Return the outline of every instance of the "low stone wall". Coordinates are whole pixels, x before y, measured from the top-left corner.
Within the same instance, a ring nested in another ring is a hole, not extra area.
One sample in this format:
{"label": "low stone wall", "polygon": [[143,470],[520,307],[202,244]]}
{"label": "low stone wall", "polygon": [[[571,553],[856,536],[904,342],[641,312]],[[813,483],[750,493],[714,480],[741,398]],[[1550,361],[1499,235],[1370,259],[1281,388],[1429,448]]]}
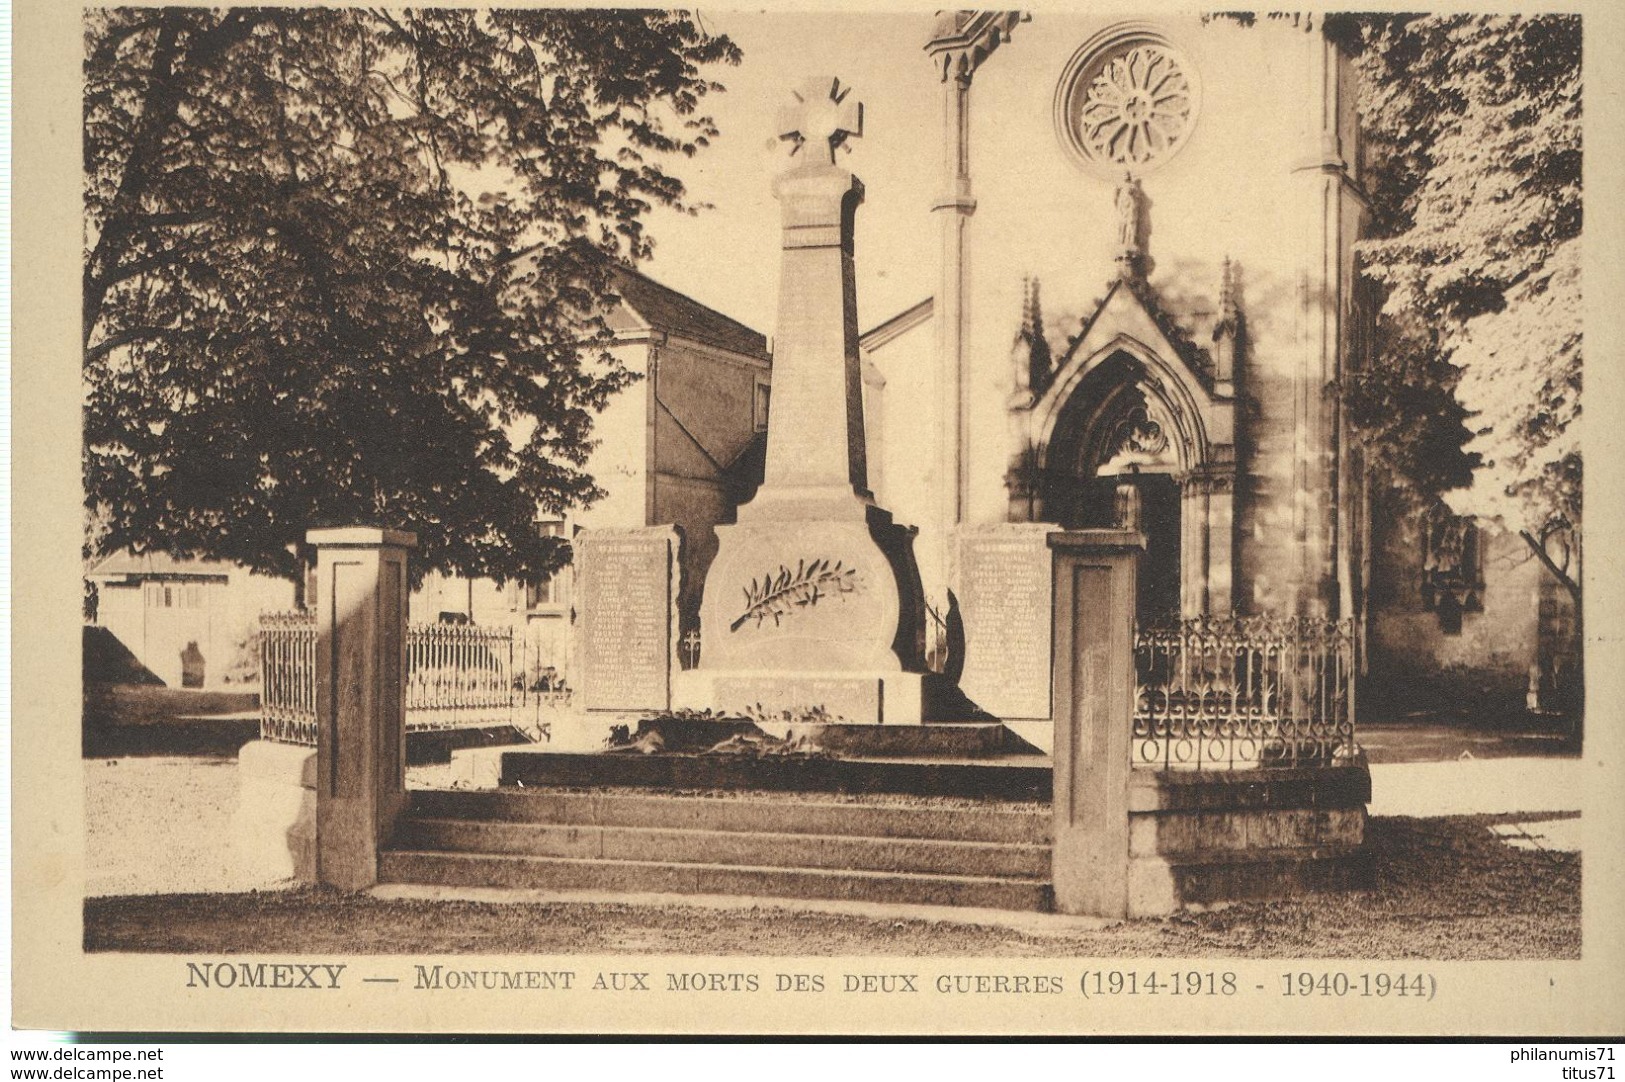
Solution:
{"label": "low stone wall", "polygon": [[304,882],[316,881],[316,801],[317,757],[315,748],[260,740],[243,745],[238,756],[239,803],[232,821],[233,847],[242,872],[253,881],[293,879]]}
{"label": "low stone wall", "polygon": [[1369,769],[1363,764],[1332,768],[1196,772],[1136,770],[1131,773],[1129,793],[1129,915],[1151,915],[1226,902],[1287,897],[1318,890],[1359,889],[1371,886],[1374,867],[1363,842],[1371,789]]}

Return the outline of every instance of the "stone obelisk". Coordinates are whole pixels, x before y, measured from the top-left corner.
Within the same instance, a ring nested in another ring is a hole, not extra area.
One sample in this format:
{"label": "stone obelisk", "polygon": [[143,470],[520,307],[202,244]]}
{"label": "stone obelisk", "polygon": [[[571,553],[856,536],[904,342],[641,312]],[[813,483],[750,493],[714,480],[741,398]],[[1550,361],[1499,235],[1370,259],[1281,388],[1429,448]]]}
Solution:
{"label": "stone obelisk", "polygon": [[919,586],[910,551],[912,535],[875,506],[867,485],[853,261],[854,216],[863,196],[862,182],[836,163],[836,156],[862,129],[862,105],[834,78],[804,83],[781,115],[781,139],[790,145],[791,166],[773,184],[782,215],[781,280],[764,480],[754,498],[738,510],[737,524],[717,527],[718,552],[707,574],[701,611],[701,666],[682,675],[678,694],[685,705],[758,713],[777,719],[817,717],[853,723],[912,723],[920,721]]}

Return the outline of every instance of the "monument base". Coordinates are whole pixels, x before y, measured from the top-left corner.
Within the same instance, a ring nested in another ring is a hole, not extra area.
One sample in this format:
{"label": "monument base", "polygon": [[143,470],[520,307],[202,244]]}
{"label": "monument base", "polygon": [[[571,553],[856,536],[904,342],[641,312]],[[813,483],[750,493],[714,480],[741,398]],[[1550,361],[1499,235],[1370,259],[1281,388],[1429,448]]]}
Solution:
{"label": "monument base", "polygon": [[897,671],[842,670],[838,671],[791,670],[697,669],[674,674],[673,703],[680,708],[720,710],[754,718],[802,723],[821,720],[833,723],[860,724],[916,725],[922,723],[922,674]]}

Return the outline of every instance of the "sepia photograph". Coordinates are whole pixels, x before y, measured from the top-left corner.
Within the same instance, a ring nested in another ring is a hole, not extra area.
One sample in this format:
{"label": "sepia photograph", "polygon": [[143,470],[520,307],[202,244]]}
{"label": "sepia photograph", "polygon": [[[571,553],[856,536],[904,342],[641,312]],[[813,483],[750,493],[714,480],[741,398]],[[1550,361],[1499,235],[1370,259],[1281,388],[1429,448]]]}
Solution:
{"label": "sepia photograph", "polygon": [[[1599,189],[1586,72],[1619,52],[1585,11],[1258,12],[1078,7],[1014,11],[152,6],[33,8],[58,79],[56,180],[49,347],[17,355],[19,414],[50,378],[54,411],[31,419],[60,456],[33,482],[19,428],[19,489],[59,508],[48,554],[57,679],[16,707],[21,793],[32,762],[49,805],[17,816],[16,941],[29,936],[28,869],[48,867],[54,932],[17,952],[17,1025],[67,1029],[324,1031],[1603,1034],[1625,1030],[1612,922],[1622,913],[1615,690],[1620,638],[1596,598],[1619,598],[1608,502],[1581,498],[1582,276],[1618,228],[1582,249],[1583,225],[1617,216],[1618,176]],[[102,991],[87,1000],[40,968],[48,949]],[[653,1005],[606,1018],[591,994]]]}

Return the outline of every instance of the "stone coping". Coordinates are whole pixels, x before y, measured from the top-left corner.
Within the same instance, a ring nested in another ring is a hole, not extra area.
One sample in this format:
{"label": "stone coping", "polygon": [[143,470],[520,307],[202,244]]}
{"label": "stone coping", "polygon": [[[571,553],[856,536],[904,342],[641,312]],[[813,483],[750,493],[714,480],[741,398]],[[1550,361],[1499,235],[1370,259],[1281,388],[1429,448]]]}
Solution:
{"label": "stone coping", "polygon": [[308,544],[323,547],[383,547],[416,548],[417,536],[413,532],[386,528],[364,527],[334,527],[307,530],[306,539]]}
{"label": "stone coping", "polygon": [[1135,530],[1113,529],[1081,529],[1077,530],[1058,530],[1047,534],[1047,542],[1052,549],[1075,552],[1091,551],[1100,552],[1144,552],[1147,543],[1145,534]]}
{"label": "stone coping", "polygon": [[1129,810],[1133,813],[1222,810],[1305,808],[1340,808],[1362,806],[1371,801],[1371,776],[1368,768],[1362,764],[1342,767],[1263,769],[1243,771],[1168,771],[1132,770],[1130,777]]}

